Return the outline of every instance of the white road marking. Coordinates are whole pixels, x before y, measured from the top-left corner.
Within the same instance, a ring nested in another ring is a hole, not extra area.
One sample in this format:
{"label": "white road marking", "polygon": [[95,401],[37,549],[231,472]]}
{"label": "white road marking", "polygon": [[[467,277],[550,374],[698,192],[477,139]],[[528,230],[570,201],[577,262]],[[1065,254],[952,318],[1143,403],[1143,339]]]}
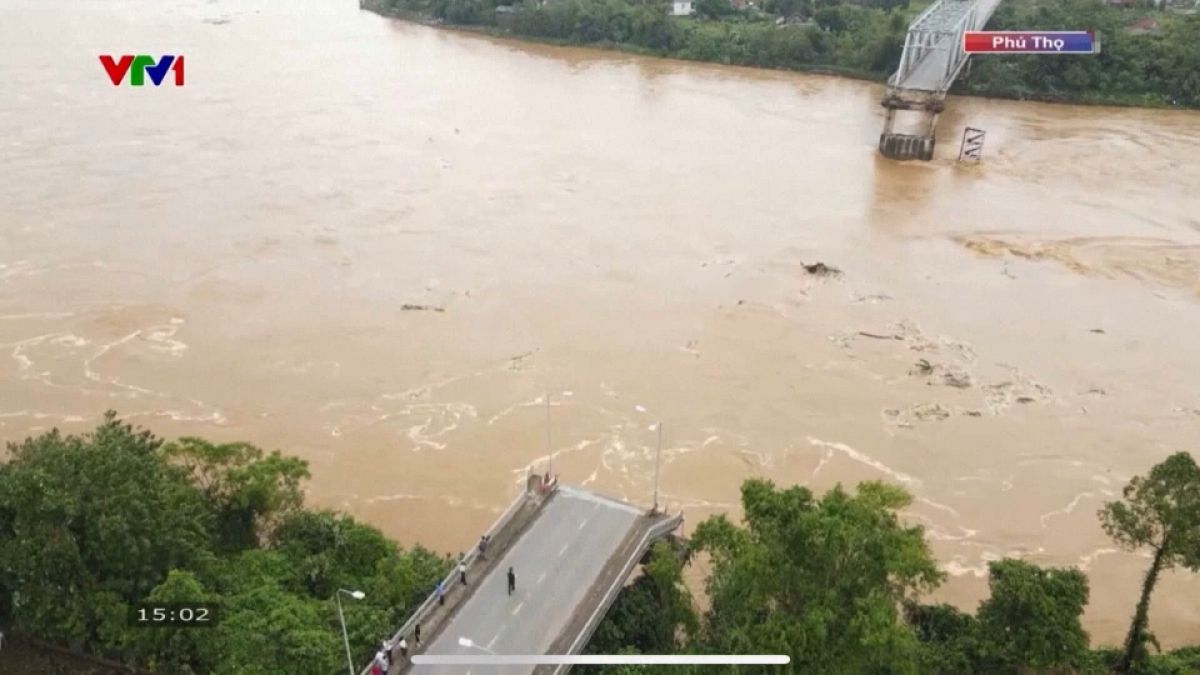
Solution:
{"label": "white road marking", "polygon": [[537,579],[535,583],[540,584],[544,579],[547,573],[543,572]]}
{"label": "white road marking", "polygon": [[487,643],[486,648],[490,650],[499,638],[503,632],[503,628]]}
{"label": "white road marking", "polygon": [[568,549],[569,548],[569,544],[564,544],[564,545],[560,550],[558,554],[558,557],[562,557]]}
{"label": "white road marking", "polygon": [[582,530],[587,523],[589,521],[585,520],[584,520],[579,523],[578,530]]}
{"label": "white road marking", "polygon": [[514,609],[512,613],[514,616],[518,614],[521,609],[522,609],[524,603],[523,601],[517,605]]}

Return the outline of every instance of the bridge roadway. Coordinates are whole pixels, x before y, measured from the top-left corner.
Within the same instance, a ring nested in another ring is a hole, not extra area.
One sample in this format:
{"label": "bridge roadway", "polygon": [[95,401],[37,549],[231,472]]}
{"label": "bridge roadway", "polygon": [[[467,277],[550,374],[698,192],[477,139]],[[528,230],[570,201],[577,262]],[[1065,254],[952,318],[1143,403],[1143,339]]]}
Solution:
{"label": "bridge roadway", "polygon": [[[411,648],[416,647],[410,628],[416,621],[422,621],[424,644],[409,654],[458,655],[491,653],[512,655],[579,654],[637,563],[654,540],[667,535],[683,521],[681,516],[652,515],[634,506],[575,487],[555,487],[543,498],[533,489],[508,510],[518,515],[493,527],[493,541],[500,541],[499,551],[489,548],[486,560],[468,559],[468,585],[463,589],[455,573],[444,609],[428,601],[401,631]],[[463,666],[394,663],[391,672],[424,675],[464,675],[473,669]],[[489,666],[473,668],[488,675],[526,675],[535,671],[535,666]],[[507,594],[507,570],[512,566],[516,576],[516,592]],[[543,670],[538,672],[565,672],[566,668]],[[529,508],[529,501],[537,501],[536,508]]]}

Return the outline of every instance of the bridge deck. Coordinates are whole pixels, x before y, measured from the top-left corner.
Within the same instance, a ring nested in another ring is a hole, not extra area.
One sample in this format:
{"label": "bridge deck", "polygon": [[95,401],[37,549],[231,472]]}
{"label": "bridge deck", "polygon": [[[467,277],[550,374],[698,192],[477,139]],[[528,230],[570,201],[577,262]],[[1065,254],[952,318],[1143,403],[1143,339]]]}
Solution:
{"label": "bridge deck", "polygon": [[[579,632],[578,612],[601,601],[604,595],[595,591],[611,573],[619,552],[627,549],[626,542],[644,528],[647,518],[636,507],[569,487],[559,488],[528,528],[479,579],[468,579],[474,590],[422,652],[428,654],[453,654],[482,653],[478,647],[461,647],[458,639],[463,638],[498,654],[545,654],[567,633]],[[463,674],[470,669],[460,666],[421,666],[413,666],[410,672],[422,675]],[[533,666],[487,667],[489,675],[525,675],[533,671]],[[507,594],[507,569],[513,566],[518,586],[512,597]]]}

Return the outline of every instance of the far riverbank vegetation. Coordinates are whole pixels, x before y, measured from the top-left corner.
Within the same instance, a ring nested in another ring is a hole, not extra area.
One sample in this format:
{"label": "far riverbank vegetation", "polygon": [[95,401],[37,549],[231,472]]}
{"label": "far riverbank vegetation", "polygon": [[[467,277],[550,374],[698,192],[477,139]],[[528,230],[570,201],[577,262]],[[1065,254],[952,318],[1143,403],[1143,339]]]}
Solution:
{"label": "far riverbank vegetation", "polygon": [[[345,514],[304,506],[303,485],[309,474],[305,461],[245,444],[186,438],[168,442],[122,421],[111,411],[94,431],[74,436],[53,430],[8,446],[8,461],[0,465],[0,629],[155,672],[232,675],[334,675],[346,669],[334,596],[340,588],[362,589],[366,597],[344,604],[351,650],[359,664],[410,614],[447,571],[451,560],[417,546],[405,548]],[[862,482],[853,491],[838,485],[819,496],[803,486],[781,487],[753,478],[741,486],[742,523],[720,514],[699,523],[688,539],[656,545],[635,581],[624,590],[587,647],[592,653],[782,653],[792,657],[788,672],[833,674],[1099,674],[1180,675],[1200,673],[1200,646],[1160,651],[1148,616],[1157,581],[1174,570],[1200,570],[1200,470],[1191,454],[1179,451],[1136,478],[1098,512],[1099,523],[1121,549],[1146,554],[1146,570],[1124,644],[1094,649],[1080,621],[1091,587],[1080,569],[1042,567],[1028,560],[1002,559],[988,564],[989,595],[973,613],[923,600],[947,578],[930,551],[926,531],[902,515],[913,499],[903,488],[879,482]],[[213,602],[220,607],[221,621],[210,629],[130,628],[130,607],[145,602]],[[713,673],[717,671],[624,666],[591,671],[608,675]],[[705,609],[701,610],[682,578],[687,567],[702,579]]]}
{"label": "far riverbank vegetation", "polygon": [[[909,22],[930,3],[924,0],[693,0],[690,15],[673,16],[673,3],[655,0],[362,0],[363,6],[383,14],[556,43],[604,47],[673,58],[769,68],[824,72],[883,81],[897,68]],[[974,57],[952,92],[1018,99],[1163,107],[1200,108],[1200,13],[1178,0],[1005,0],[988,23],[988,30],[1093,30],[1101,34],[1102,52],[1095,56],[990,55]]]}

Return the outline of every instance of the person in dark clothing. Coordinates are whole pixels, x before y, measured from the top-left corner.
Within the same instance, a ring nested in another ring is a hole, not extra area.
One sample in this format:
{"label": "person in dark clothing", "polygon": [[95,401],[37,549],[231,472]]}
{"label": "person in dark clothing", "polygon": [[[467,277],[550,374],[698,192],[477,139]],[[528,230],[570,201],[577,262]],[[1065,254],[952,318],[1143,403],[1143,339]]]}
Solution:
{"label": "person in dark clothing", "polygon": [[464,561],[460,560],[458,567],[459,577],[461,582],[464,586],[468,584],[467,579],[466,567]]}
{"label": "person in dark clothing", "polygon": [[418,622],[415,626],[414,634],[416,646],[421,646],[421,627]]}
{"label": "person in dark clothing", "polygon": [[445,589],[443,581],[439,581],[436,590],[438,601],[439,606],[444,606],[445,594]]}
{"label": "person in dark clothing", "polygon": [[480,541],[478,545],[479,556],[481,560],[486,560],[486,551],[489,537],[486,535],[482,535]]}
{"label": "person in dark clothing", "polygon": [[516,586],[516,579],[513,567],[510,566],[507,573],[508,595],[511,596],[515,590]]}

